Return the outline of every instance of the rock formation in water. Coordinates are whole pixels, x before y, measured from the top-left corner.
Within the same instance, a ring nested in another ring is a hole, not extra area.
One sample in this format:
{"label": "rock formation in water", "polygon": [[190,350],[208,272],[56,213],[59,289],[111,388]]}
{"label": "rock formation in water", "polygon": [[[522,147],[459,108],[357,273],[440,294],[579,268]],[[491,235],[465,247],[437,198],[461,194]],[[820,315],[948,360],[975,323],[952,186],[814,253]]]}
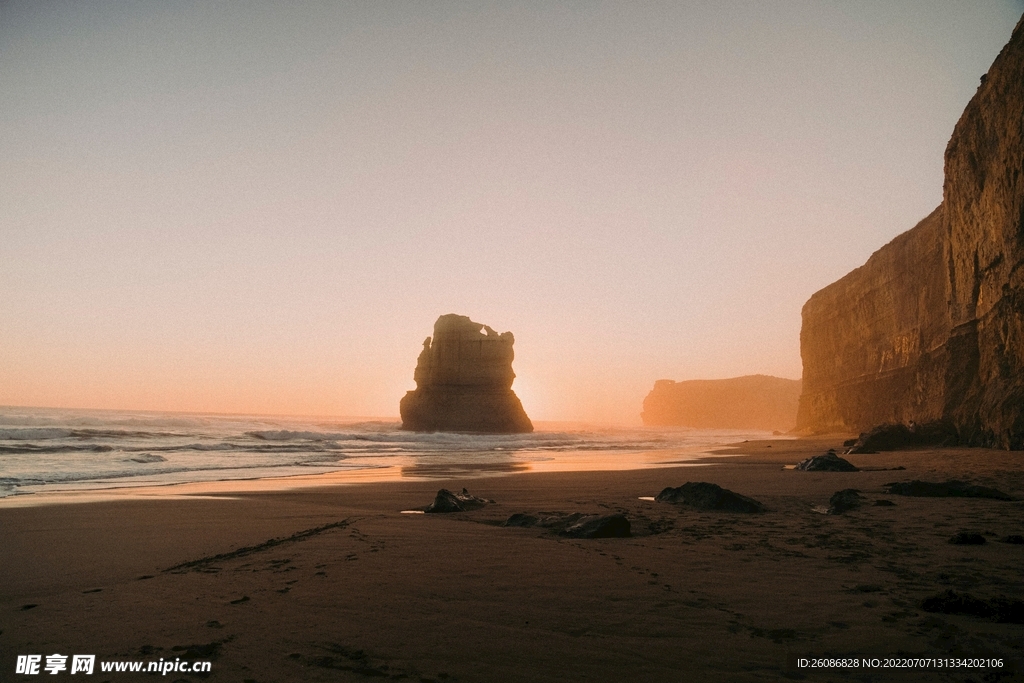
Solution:
{"label": "rock formation in water", "polygon": [[1024,20],[1020,21],[956,125],[945,153],[945,175],[942,204],[919,224],[876,252],[864,265],[814,295],[804,306],[801,345],[804,370],[797,429],[818,432],[860,432],[883,423],[925,423],[943,420],[953,425],[962,444],[1024,449]]}
{"label": "rock formation in water", "polygon": [[414,431],[443,431],[505,433],[533,432],[533,426],[511,386],[515,377],[512,367],[514,338],[511,332],[499,334],[489,327],[472,321],[466,316],[450,314],[439,317],[434,326],[434,336],[426,339],[415,370],[416,390],[408,392],[399,404],[404,429]]}
{"label": "rock formation in water", "polygon": [[792,380],[762,375],[753,375],[720,380],[693,380],[678,382],[670,380],[658,380],[653,389],[644,400],[642,418],[645,425],[719,429],[752,429],[770,431],[789,431],[795,426],[801,384],[800,380]]}

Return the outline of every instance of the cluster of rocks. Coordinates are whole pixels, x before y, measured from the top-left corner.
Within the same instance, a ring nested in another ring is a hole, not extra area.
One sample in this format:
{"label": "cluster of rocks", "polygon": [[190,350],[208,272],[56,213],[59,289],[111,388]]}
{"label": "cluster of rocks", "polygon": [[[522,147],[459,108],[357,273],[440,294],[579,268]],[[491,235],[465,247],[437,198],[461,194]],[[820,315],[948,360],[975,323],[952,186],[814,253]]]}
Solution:
{"label": "cluster of rocks", "polygon": [[[823,510],[826,514],[833,515],[838,515],[862,507],[868,499],[862,495],[860,490],[851,488],[838,491],[831,496],[828,507]],[[873,500],[872,505],[878,507],[891,507],[896,505],[890,500],[882,498]]]}
{"label": "cluster of rocks", "polygon": [[[602,538],[626,538],[631,536],[631,523],[625,514],[617,513],[608,515],[575,513],[540,512],[536,513],[514,513],[500,525],[507,528],[540,528],[567,538],[593,539]],[[760,513],[767,509],[758,501],[708,482],[688,482],[678,487],[666,487],[653,499],[657,502],[674,504],[705,512]],[[1001,491],[956,480],[935,483],[914,480],[887,484],[888,493],[896,495],[930,497],[966,497],[985,498],[1005,501],[1014,499]],[[440,488],[431,505],[422,509],[426,513],[443,513],[464,512],[479,509],[496,501],[471,495],[464,487],[460,493]],[[830,497],[828,509],[816,509],[831,515],[838,515],[862,507],[867,500],[858,489],[849,488],[838,491]],[[951,545],[981,545],[986,543],[985,537],[977,532],[961,531],[948,540]],[[824,469],[816,470],[810,463],[818,458],[818,462],[830,463],[834,459],[843,461],[831,452],[803,461],[807,471],[852,471],[844,468],[837,470]],[[1024,535],[1009,535],[1001,540],[1008,544],[1024,544]],[[873,504],[877,506],[893,506],[892,501],[878,498]]]}
{"label": "cluster of rocks", "polygon": [[436,495],[434,502],[425,509],[425,513],[444,513],[461,512],[478,509],[496,501],[472,496],[464,487],[461,492],[457,493],[441,488]]}
{"label": "cluster of rocks", "polygon": [[[539,527],[569,538],[622,538],[631,536],[631,523],[624,514],[599,515],[595,514],[541,512],[536,514],[517,513],[510,516],[501,526],[506,527]],[[464,487],[460,493],[441,488],[437,493],[433,502],[421,510],[428,514],[436,514],[464,512],[480,509],[489,504],[495,504],[494,500],[474,496]]]}
{"label": "cluster of rocks", "polygon": [[[794,469],[799,471],[822,472],[858,472],[858,468],[844,458],[838,456],[834,449],[829,449],[826,453],[808,458],[797,464]],[[823,510],[819,508],[816,510],[832,515],[837,515],[861,507],[865,500],[858,489],[849,488],[839,491],[831,496],[828,508]]]}
{"label": "cluster of rocks", "polygon": [[[983,498],[1006,501],[1013,500],[1011,496],[996,489],[977,485],[957,480],[951,480],[944,482],[926,482],[917,480],[906,482],[898,482],[886,484],[887,492],[892,495],[923,497],[962,497]],[[845,489],[835,493],[829,501],[828,514],[839,514],[861,507],[866,500],[857,489]],[[963,532],[950,539],[950,543],[961,545],[983,544],[986,540],[978,534]],[[874,500],[874,506],[893,506],[894,502],[884,499]]]}
{"label": "cluster of rocks", "polygon": [[620,513],[608,515],[588,515],[577,513],[570,514],[556,513],[539,513],[535,515],[526,513],[518,513],[509,517],[501,526],[506,527],[528,528],[535,527],[546,529],[565,537],[574,538],[623,538],[631,536],[631,524],[627,517]]}
{"label": "cluster of rocks", "polygon": [[885,484],[889,494],[906,496],[925,497],[958,497],[985,498],[1006,501],[1014,500],[1011,496],[997,489],[981,486],[958,480],[950,480],[943,482],[928,482],[917,480],[906,482],[898,482]]}
{"label": "cluster of rocks", "polygon": [[849,448],[847,454],[867,454],[911,448],[958,446],[959,436],[955,426],[950,422],[941,420],[918,424],[912,422],[906,425],[901,423],[888,423],[877,426],[867,432],[861,433],[857,439],[844,442],[844,447]]}

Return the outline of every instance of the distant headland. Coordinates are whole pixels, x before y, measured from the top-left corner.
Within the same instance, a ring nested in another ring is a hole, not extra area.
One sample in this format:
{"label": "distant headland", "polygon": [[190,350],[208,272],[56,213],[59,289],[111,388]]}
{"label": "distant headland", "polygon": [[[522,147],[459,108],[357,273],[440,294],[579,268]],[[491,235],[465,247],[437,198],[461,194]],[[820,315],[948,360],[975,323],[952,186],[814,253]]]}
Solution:
{"label": "distant headland", "polygon": [[717,380],[692,380],[677,382],[670,380],[658,380],[643,402],[642,421],[649,426],[676,426],[709,429],[749,429],[769,431],[790,431],[795,425],[801,386],[801,381],[762,375],[751,375]]}

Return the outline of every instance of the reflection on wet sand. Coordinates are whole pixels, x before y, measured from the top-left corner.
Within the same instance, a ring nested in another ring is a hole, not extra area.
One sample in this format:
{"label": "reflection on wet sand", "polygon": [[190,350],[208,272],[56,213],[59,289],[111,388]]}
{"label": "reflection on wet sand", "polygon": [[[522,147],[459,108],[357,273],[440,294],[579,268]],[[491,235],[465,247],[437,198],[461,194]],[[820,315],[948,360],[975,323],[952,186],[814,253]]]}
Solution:
{"label": "reflection on wet sand", "polygon": [[589,451],[585,450],[553,453],[542,451],[522,451],[498,458],[492,453],[471,454],[455,453],[448,456],[433,455],[416,459],[414,463],[400,466],[401,478],[437,479],[496,476],[521,472],[559,472],[614,471],[707,464],[696,460],[710,455],[706,447],[695,447],[688,449],[681,449],[629,452]]}
{"label": "reflection on wet sand", "polygon": [[522,462],[509,461],[499,462],[475,463],[471,462],[421,463],[401,467],[401,474],[403,478],[441,479],[490,476],[508,474],[528,471],[532,468],[530,463]]}

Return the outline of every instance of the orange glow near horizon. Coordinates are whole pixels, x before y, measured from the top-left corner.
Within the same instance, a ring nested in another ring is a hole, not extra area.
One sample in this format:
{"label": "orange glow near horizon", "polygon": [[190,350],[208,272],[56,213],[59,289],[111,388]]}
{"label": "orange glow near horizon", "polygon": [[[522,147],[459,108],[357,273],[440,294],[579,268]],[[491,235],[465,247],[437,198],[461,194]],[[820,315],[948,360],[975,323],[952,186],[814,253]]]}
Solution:
{"label": "orange glow near horizon", "polygon": [[102,4],[10,2],[3,7],[0,121],[0,405],[287,415],[397,415],[424,339],[441,314],[458,313],[515,336],[515,389],[531,419],[638,425],[644,397],[658,379],[722,378],[753,374],[800,378],[800,309],[811,294],[863,263],[871,253],[929,213],[941,199],[943,150],[959,114],[1020,16],[1014,3],[931,2],[925,12],[910,3],[658,3],[624,6],[567,2],[467,4],[403,3],[280,4],[256,0],[248,3],[137,3],[112,12]]}

